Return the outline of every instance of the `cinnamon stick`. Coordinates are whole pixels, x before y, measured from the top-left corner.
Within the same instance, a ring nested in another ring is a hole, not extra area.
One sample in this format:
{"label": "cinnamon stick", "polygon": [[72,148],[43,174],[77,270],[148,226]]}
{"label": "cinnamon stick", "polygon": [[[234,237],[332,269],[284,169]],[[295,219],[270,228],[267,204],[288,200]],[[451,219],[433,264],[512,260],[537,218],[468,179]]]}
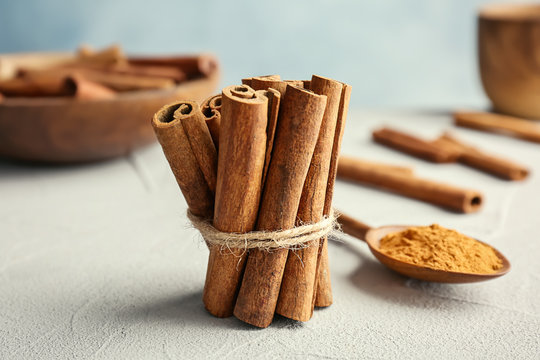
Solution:
{"label": "cinnamon stick", "polygon": [[[220,140],[215,208],[213,225],[217,229],[224,232],[246,233],[255,228],[261,192],[261,182],[265,156],[268,99],[258,94],[250,87],[243,85],[223,88],[222,98]],[[226,317],[232,314],[246,256],[245,251],[241,249],[228,249],[223,251],[219,247],[211,246],[203,298],[205,306],[210,313],[219,317]]]}
{"label": "cinnamon stick", "polygon": [[92,64],[111,65],[124,64],[128,61],[120,46],[116,45],[111,46],[99,51],[95,51],[90,47],[86,45],[82,45],[79,49],[77,53],[77,58],[65,64]]}
{"label": "cinnamon stick", "polygon": [[10,97],[14,96],[23,97],[34,97],[65,96],[72,96],[75,91],[73,84],[66,80],[66,77],[56,77],[54,78],[49,77],[45,78],[30,79],[24,78],[14,78],[2,81],[0,81],[0,90],[5,96]]}
{"label": "cinnamon stick", "polygon": [[[325,198],[324,211],[324,215],[329,215],[331,211],[333,195],[338,163],[338,157],[340,152],[341,144],[344,132],[350,99],[352,89],[350,85],[343,83],[343,87],[340,100],[332,151],[328,181]],[[316,291],[314,295],[312,309],[314,306],[321,307],[326,307],[331,305],[333,301],[331,286],[330,271],[328,256],[328,243],[326,238],[322,238],[320,243],[317,268]]]}
{"label": "cinnamon stick", "polygon": [[532,142],[540,143],[540,126],[534,122],[511,116],[497,114],[484,112],[460,112],[462,111],[453,113],[455,125],[483,131],[492,132],[512,136]]}
{"label": "cinnamon stick", "polygon": [[[343,86],[341,82],[313,75],[311,83],[311,90],[316,94],[327,96],[327,101],[317,141],[306,178],[304,184],[297,215],[297,225],[309,223],[315,223],[322,220],[335,132],[340,102]],[[307,243],[305,248],[289,251],[285,268],[276,310],[278,314],[298,321],[308,321],[311,317],[317,271],[317,262],[319,250],[319,239]]]}
{"label": "cinnamon stick", "polygon": [[54,68],[39,70],[22,69],[20,73],[21,77],[24,81],[35,82],[57,82],[69,76],[78,75],[83,77],[89,81],[95,82],[119,92],[125,91],[163,89],[172,87],[176,84],[173,79],[151,76],[146,76],[109,72],[102,69],[80,66],[66,66]]}
{"label": "cinnamon stick", "polygon": [[73,90],[73,94],[69,94],[78,99],[90,100],[103,99],[110,99],[116,97],[116,93],[112,90],[106,87],[94,82],[88,80],[83,77],[75,75],[67,77],[66,81]]}
{"label": "cinnamon stick", "polygon": [[204,55],[192,56],[171,56],[149,57],[138,57],[130,58],[128,63],[135,65],[167,66],[174,66],[180,68],[186,74],[189,79],[201,76],[207,76],[214,72],[218,64],[216,57],[210,54],[202,54]]}
{"label": "cinnamon stick", "polygon": [[222,98],[221,94],[217,94],[208,98],[203,102],[201,107],[204,115],[206,119],[206,124],[209,130],[216,149],[220,148],[219,147],[219,132],[221,120],[221,113],[220,115]]}
{"label": "cinnamon stick", "polygon": [[[326,96],[312,93],[301,88],[288,85],[280,106],[280,112],[270,165],[267,176],[257,222],[257,230],[270,230],[289,229],[294,227],[303,187],[316,143],[326,103]],[[249,253],[244,276],[233,314],[241,320],[259,327],[266,327],[271,323],[275,310],[288,251],[286,248],[270,252],[255,250]]]}
{"label": "cinnamon stick", "polygon": [[[171,79],[178,83],[186,80],[187,78],[186,74],[179,68],[170,66],[159,66],[143,65],[124,64],[120,65],[108,66],[79,65],[79,67],[104,71],[103,72],[138,76],[145,77],[143,76]],[[78,66],[71,66],[76,69]]]}
{"label": "cinnamon stick", "polygon": [[281,97],[281,93],[273,88],[270,88],[266,90],[259,90],[257,91],[268,98],[268,120],[266,133],[267,133],[266,151],[262,182],[263,186],[266,180],[267,173],[269,168],[275,135],[276,127],[278,119]]}
{"label": "cinnamon stick", "polygon": [[508,180],[523,180],[528,176],[529,172],[527,168],[512,161],[500,157],[487,154],[472,146],[464,143],[447,133],[446,133],[433,142],[439,146],[453,148],[460,153],[459,161],[467,165]]}
{"label": "cinnamon stick", "polygon": [[370,167],[364,167],[362,163],[352,158],[345,157],[341,157],[339,162],[338,171],[338,177],[348,180],[370,185],[403,195],[409,197],[417,199],[443,207],[459,212],[468,213],[478,211],[483,203],[482,196],[479,192],[472,190],[459,188],[454,186],[429,180],[423,179],[413,176],[401,174],[394,171],[386,171]]}
{"label": "cinnamon stick", "polygon": [[340,155],[339,162],[343,158],[343,162],[353,161],[364,169],[371,171],[377,171],[392,172],[408,176],[414,176],[414,170],[410,167],[398,165],[383,163],[361,159],[344,155]]}
{"label": "cinnamon stick", "polygon": [[[166,105],[155,114],[152,120],[152,125],[173,173],[191,212],[199,217],[212,218],[214,207],[214,196],[206,180],[193,151],[187,134],[183,126],[180,118],[175,118],[174,114],[185,102],[181,101],[172,104]],[[197,111],[199,107],[191,106],[191,112],[182,114],[184,116],[198,116]]]}
{"label": "cinnamon stick", "polygon": [[281,80],[279,75],[268,75],[266,76],[262,76],[254,77],[250,79],[251,85],[255,90],[266,90],[270,88],[275,89],[280,92],[283,97],[287,87],[287,82]]}
{"label": "cinnamon stick", "polygon": [[373,139],[377,142],[403,152],[434,162],[441,163],[454,162],[458,158],[459,154],[439,147],[429,142],[411,135],[389,128],[383,128],[373,132]]}
{"label": "cinnamon stick", "polygon": [[206,125],[205,119],[197,103],[193,101],[183,101],[173,115],[174,118],[179,120],[188,138],[192,152],[196,159],[200,169],[211,192],[216,193],[217,165],[217,153],[209,131]]}

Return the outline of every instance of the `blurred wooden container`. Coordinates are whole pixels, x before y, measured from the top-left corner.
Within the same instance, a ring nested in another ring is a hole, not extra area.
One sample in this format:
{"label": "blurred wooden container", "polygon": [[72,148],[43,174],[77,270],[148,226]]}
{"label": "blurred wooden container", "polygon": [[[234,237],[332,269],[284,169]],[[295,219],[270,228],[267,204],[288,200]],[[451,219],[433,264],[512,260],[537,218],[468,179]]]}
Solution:
{"label": "blurred wooden container", "polygon": [[[32,161],[49,162],[82,162],[100,160],[124,155],[136,148],[153,142],[155,138],[150,122],[153,114],[165,104],[180,99],[203,100],[214,92],[219,82],[219,66],[216,59],[211,58],[215,64],[207,76],[184,82],[172,88],[163,90],[150,90],[120,93],[114,99],[82,100],[67,98],[4,98],[0,103],[0,157]],[[0,78],[10,77],[18,66],[29,68],[37,68],[50,66],[74,57],[68,53],[33,53],[0,55]]]}
{"label": "blurred wooden container", "polygon": [[494,4],[482,8],[479,13],[478,28],[478,40],[479,62],[481,77],[484,89],[491,101],[496,111],[515,116],[536,119],[540,119],[540,4]]}

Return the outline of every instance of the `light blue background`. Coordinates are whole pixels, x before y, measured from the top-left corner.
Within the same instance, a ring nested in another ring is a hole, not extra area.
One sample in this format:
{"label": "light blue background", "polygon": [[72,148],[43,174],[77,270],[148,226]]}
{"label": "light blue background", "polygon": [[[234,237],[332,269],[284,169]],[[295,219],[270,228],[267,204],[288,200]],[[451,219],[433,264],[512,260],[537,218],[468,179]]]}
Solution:
{"label": "light blue background", "polygon": [[237,83],[241,77],[274,73],[293,79],[306,78],[314,73],[332,77],[350,83],[353,87],[352,104],[357,106],[446,108],[487,104],[477,75],[476,54],[476,10],[488,0],[433,0],[309,1],[305,0],[243,1],[103,0],[85,1],[39,0],[0,0],[0,52],[47,50],[72,50],[84,42],[99,48],[118,41],[129,53],[169,53],[211,51],[220,57],[224,72],[222,85]]}

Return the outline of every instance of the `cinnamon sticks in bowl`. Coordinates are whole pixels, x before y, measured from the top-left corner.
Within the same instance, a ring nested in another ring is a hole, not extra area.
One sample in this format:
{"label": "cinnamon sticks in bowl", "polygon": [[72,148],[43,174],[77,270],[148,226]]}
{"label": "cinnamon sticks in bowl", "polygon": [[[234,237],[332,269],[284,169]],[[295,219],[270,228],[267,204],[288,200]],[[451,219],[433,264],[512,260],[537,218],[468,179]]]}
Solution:
{"label": "cinnamon sticks in bowl", "polygon": [[[225,88],[220,97],[210,98],[202,104],[202,109],[191,105],[189,112],[184,103],[172,104],[159,111],[154,118],[153,126],[190,209],[190,218],[209,244],[210,254],[203,297],[204,305],[210,313],[219,317],[234,315],[241,320],[259,327],[266,327],[271,323],[275,313],[297,320],[306,321],[310,319],[315,305],[328,306],[332,301],[325,236],[332,228],[331,200],[339,150],[350,96],[350,85],[315,75],[309,83],[311,89],[304,89],[304,81],[283,81],[277,76],[245,79],[241,85]],[[210,210],[208,196],[212,196],[212,188],[195,153],[194,145],[212,138],[217,113],[219,118],[219,150],[215,196]],[[197,141],[192,140],[177,115],[182,109],[206,125],[207,132],[195,132]],[[191,197],[194,188],[203,193],[202,202]],[[174,148],[182,149],[183,155],[174,155]],[[181,171],[177,168],[183,162],[190,164]],[[170,145],[173,140],[184,144]]]}

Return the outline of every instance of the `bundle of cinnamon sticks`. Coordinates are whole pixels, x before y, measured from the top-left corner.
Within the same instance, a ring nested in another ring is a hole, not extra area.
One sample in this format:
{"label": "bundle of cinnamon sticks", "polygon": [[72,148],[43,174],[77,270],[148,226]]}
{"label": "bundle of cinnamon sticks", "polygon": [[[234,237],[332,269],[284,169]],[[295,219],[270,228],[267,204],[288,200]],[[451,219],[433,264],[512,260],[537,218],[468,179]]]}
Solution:
{"label": "bundle of cinnamon sticks", "polygon": [[107,99],[112,98],[120,92],[170,88],[187,80],[207,75],[211,72],[216,65],[216,60],[211,56],[159,57],[135,58],[127,58],[119,46],[112,46],[100,51],[95,51],[88,47],[81,47],[74,58],[61,59],[56,64],[41,66],[38,56],[34,62],[25,61],[26,65],[16,69],[15,76],[0,80],[0,98],[5,97],[72,97],[80,99]]}
{"label": "bundle of cinnamon sticks", "polygon": [[[248,233],[255,230],[274,231],[290,229],[302,224],[317,223],[331,214],[331,206],[338,159],[351,90],[349,85],[330,79],[314,75],[310,81],[283,81],[278,75],[242,79],[242,85],[227,87],[218,95],[208,99],[200,105],[185,101],[167,105],[154,116],[152,124],[191,213],[199,218],[207,219],[218,231],[226,233]],[[276,313],[295,320],[306,321],[311,318],[315,306],[323,307],[331,305],[332,299],[326,237],[303,244],[300,248],[277,248],[272,250],[232,248],[211,244],[203,298],[206,309],[212,314],[219,317],[235,316],[240,320],[259,327],[268,327]]]}

